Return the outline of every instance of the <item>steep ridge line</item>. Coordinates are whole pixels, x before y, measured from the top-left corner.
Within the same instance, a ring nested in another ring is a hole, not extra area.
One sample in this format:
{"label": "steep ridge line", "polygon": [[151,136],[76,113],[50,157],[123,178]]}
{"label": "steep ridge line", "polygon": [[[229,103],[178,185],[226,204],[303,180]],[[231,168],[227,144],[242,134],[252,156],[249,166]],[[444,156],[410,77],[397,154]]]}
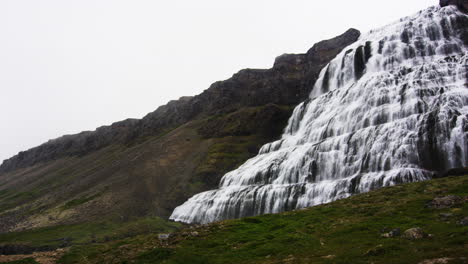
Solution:
{"label": "steep ridge line", "polygon": [[277,58],[272,69],[262,70],[249,69],[241,70],[230,79],[212,84],[210,88],[199,95],[192,97],[183,97],[160,107],[140,120],[136,119],[129,119],[98,128],[94,131],[88,131],[73,135],[67,135],[47,142],[39,146],[23,152],[3,162],[0,167],[0,174],[22,168],[68,156],[81,156],[116,143],[127,145],[140,141],[146,137],[159,134],[168,129],[176,127],[198,117],[232,112],[244,106],[258,106],[270,103],[282,105],[295,105],[306,99],[321,69],[346,46],[356,41],[360,34],[357,30],[351,29],[340,36],[317,43],[305,54],[286,54]]}

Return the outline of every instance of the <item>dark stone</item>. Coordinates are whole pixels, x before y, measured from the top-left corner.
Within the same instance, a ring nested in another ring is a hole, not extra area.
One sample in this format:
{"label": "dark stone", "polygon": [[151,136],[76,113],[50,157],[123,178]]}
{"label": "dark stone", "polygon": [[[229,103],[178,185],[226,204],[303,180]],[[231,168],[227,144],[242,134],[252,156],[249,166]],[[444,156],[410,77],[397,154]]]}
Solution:
{"label": "dark stone", "polygon": [[450,169],[446,171],[439,173],[436,177],[436,178],[440,178],[452,176],[461,176],[468,175],[468,167],[464,168],[456,168]]}
{"label": "dark stone", "polygon": [[468,217],[465,217],[459,221],[458,224],[462,226],[468,226]]}
{"label": "dark stone", "polygon": [[356,80],[358,80],[363,76],[365,69],[366,65],[365,56],[364,46],[359,46],[361,47],[358,47],[355,53],[354,60],[354,64],[355,76]]}
{"label": "dark stone", "polygon": [[372,55],[372,43],[371,41],[367,41],[365,45],[364,52],[365,50],[365,60],[366,64],[368,62]]}
{"label": "dark stone", "polygon": [[455,5],[456,6],[462,11],[467,12],[468,10],[468,1],[466,0],[440,0],[440,6],[443,7],[451,5]]}
{"label": "dark stone", "polygon": [[404,43],[409,44],[410,42],[410,37],[411,39],[410,32],[407,30],[409,29],[404,29],[401,35],[401,41]]}
{"label": "dark stone", "polygon": [[330,75],[330,70],[328,66],[327,69],[323,78],[322,92],[324,92],[324,93],[329,91]]}
{"label": "dark stone", "polygon": [[399,228],[397,228],[392,230],[388,233],[393,237],[401,235],[401,229]]}
{"label": "dark stone", "polygon": [[400,236],[401,234],[401,229],[399,228],[395,228],[397,229],[392,229],[390,232],[382,234],[382,237],[390,238]]}

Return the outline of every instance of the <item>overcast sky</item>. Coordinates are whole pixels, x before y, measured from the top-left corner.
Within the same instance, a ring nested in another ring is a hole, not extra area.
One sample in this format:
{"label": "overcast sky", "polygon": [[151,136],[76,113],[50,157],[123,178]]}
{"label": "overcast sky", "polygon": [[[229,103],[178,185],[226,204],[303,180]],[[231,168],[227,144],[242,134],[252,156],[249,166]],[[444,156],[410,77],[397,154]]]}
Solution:
{"label": "overcast sky", "polygon": [[196,95],[208,88],[211,83],[228,78],[242,68],[270,68],[276,56],[286,53],[302,53],[308,50],[315,42],[333,37],[352,27],[365,31],[384,25],[437,3],[437,0],[397,0],[387,1],[365,0],[286,0],[170,0],[0,0],[0,161],[53,138],[95,128],[128,118],[140,118],[168,101],[187,95]]}

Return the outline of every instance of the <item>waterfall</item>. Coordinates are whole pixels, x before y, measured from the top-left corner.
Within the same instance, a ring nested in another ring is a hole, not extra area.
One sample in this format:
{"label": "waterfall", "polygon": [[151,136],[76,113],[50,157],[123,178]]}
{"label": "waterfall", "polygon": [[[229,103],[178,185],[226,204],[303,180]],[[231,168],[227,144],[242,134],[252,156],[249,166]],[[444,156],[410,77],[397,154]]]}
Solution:
{"label": "waterfall", "polygon": [[296,107],[280,140],[263,146],[258,155],[222,178],[218,189],[196,195],[175,209],[170,219],[190,223],[206,223],[220,220],[287,211],[329,202],[356,194],[387,186],[430,179],[435,173],[451,168],[468,166],[468,42],[468,16],[450,5],[444,8],[432,7],[364,35],[355,43],[343,50],[321,73],[308,100]]}

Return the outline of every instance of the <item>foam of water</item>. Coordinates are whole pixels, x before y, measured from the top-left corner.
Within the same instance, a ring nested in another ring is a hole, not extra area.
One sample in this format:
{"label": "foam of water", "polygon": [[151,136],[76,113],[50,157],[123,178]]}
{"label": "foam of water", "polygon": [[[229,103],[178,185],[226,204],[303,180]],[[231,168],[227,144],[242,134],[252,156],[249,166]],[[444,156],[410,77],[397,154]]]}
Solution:
{"label": "foam of water", "polygon": [[451,168],[468,166],[468,50],[460,35],[468,23],[468,16],[453,7],[432,7],[414,15],[364,35],[355,43],[343,50],[322,72],[308,100],[296,108],[280,140],[263,146],[258,155],[222,178],[219,189],[206,192],[196,195],[174,210],[171,219],[191,223],[204,223],[227,219],[279,212],[317,205],[386,186],[429,179],[437,172]]}

